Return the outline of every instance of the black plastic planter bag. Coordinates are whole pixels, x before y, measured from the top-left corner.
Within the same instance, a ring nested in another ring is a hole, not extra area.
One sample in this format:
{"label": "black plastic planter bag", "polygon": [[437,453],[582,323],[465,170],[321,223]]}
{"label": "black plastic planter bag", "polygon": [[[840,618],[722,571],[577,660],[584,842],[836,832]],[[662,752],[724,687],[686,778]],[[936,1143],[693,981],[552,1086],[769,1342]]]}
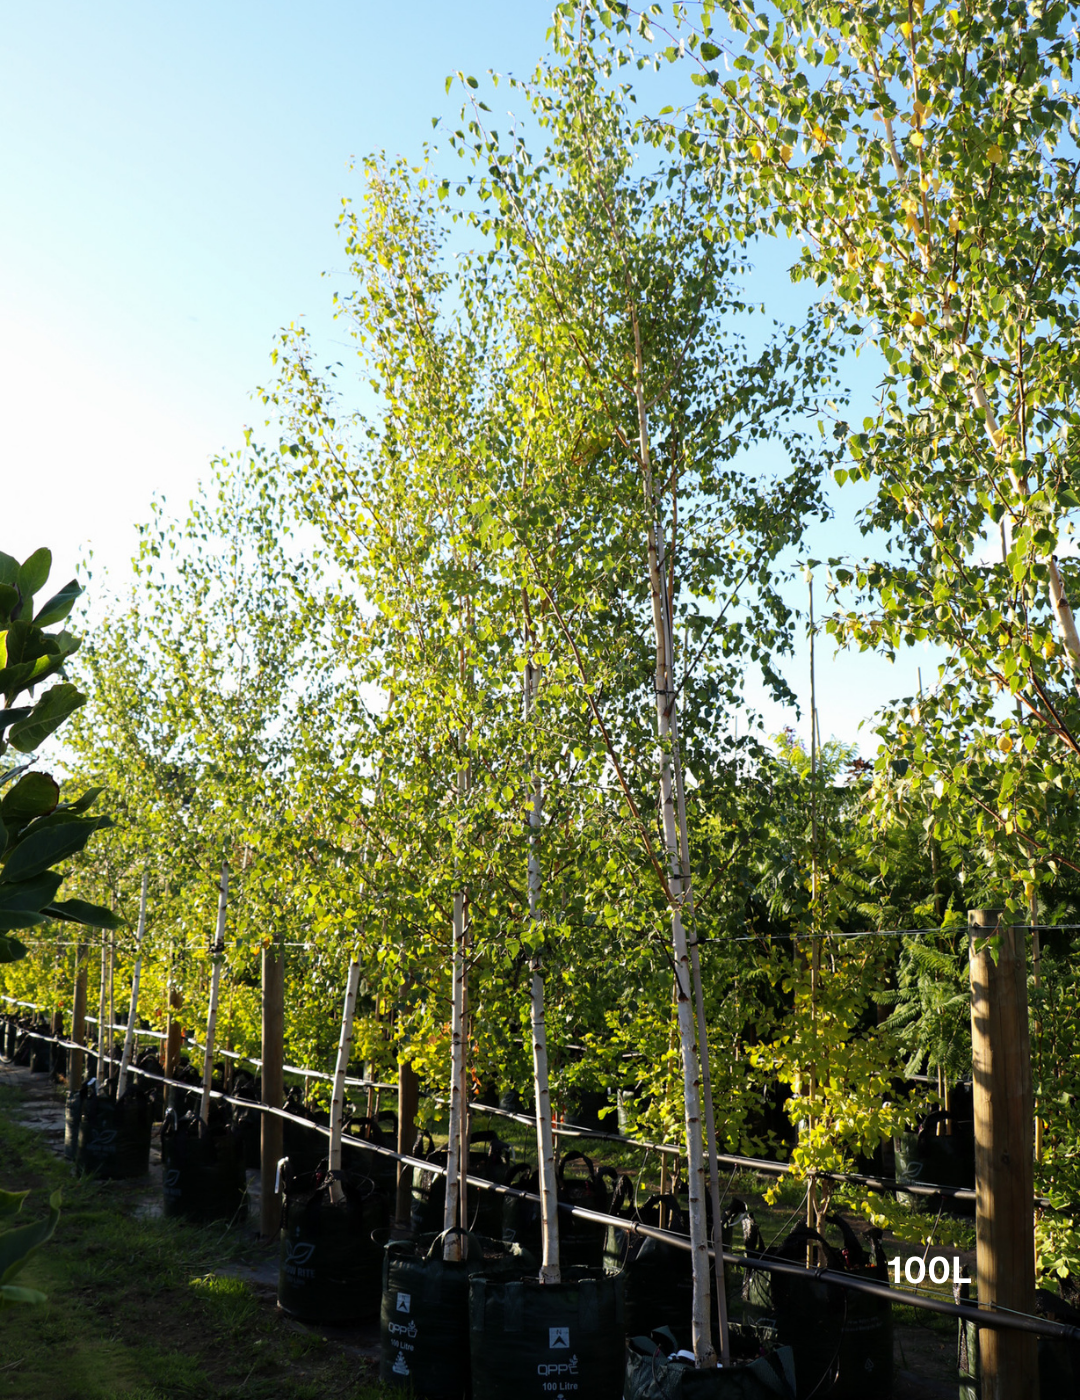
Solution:
{"label": "black plastic planter bag", "polygon": [[[611,1168],[603,1167],[598,1171],[585,1153],[569,1153],[560,1160],[557,1167],[557,1193],[559,1202],[607,1214],[618,1175]],[[561,1268],[603,1268],[607,1227],[602,1223],[579,1219],[560,1209],[559,1216],[559,1258]],[[541,1208],[539,1202],[507,1196],[502,1211],[502,1238],[508,1242],[516,1242],[539,1257],[542,1253]],[[539,1176],[524,1164],[520,1164],[509,1171],[505,1184],[539,1195]],[[566,1174],[567,1165],[579,1162],[584,1164],[585,1172]]]}
{"label": "black plastic planter bag", "polygon": [[[816,1400],[888,1400],[892,1393],[893,1369],[892,1310],[890,1301],[808,1277],[748,1270],[744,1281],[745,1319],[774,1324],[778,1340],[793,1349],[799,1396],[813,1394]],[[844,1227],[847,1258],[820,1235],[801,1226],[791,1233],[779,1250],[763,1252],[768,1256],[805,1264],[807,1243],[814,1240],[823,1249],[828,1268],[888,1282],[883,1256],[871,1264],[850,1230]],[[859,1254],[854,1257],[848,1240],[854,1241]]]}
{"label": "black plastic planter bag", "polygon": [[165,1087],[165,1111],[171,1110],[179,1121],[188,1113],[197,1113],[200,1107],[202,1076],[186,1061],[182,1060],[176,1067],[171,1078],[181,1083],[191,1085],[190,1089],[177,1088],[174,1083]]}
{"label": "black plastic planter bag", "polygon": [[329,1126],[329,1116],[326,1112],[317,1113],[308,1109],[296,1094],[287,1096],[282,1108],[292,1116],[307,1119],[313,1126],[307,1127],[285,1118],[282,1124],[283,1155],[288,1158],[291,1170],[297,1174],[314,1172],[328,1155],[328,1135],[314,1125]]}
{"label": "black plastic planter bag", "polygon": [[[519,1276],[527,1270],[535,1271],[535,1262],[514,1246],[508,1246],[467,1234],[467,1257],[460,1261],[445,1261],[442,1257],[445,1234],[439,1234],[428,1243],[429,1236],[416,1244],[391,1241],[384,1255],[381,1324],[380,1382],[393,1389],[405,1389],[424,1400],[460,1400],[469,1393],[469,1352],[466,1343],[469,1326],[469,1280],[474,1274]],[[457,1229],[446,1234],[465,1234]]]}
{"label": "black plastic planter bag", "polygon": [[[937,1111],[928,1115],[921,1123],[917,1133],[905,1133],[894,1139],[895,1159],[895,1174],[898,1184],[940,1185],[972,1190],[975,1183],[975,1147],[973,1122],[960,1120],[947,1111]],[[951,1199],[897,1191],[897,1199],[915,1210],[937,1210],[941,1204],[970,1213],[973,1209],[970,1203],[957,1203]],[[949,1123],[952,1130],[948,1136],[937,1136],[938,1124]]]}
{"label": "black plastic planter bag", "polygon": [[[1080,1345],[1065,1338],[1039,1335],[1037,1341],[1040,1400],[1080,1400]],[[957,1363],[959,1387],[959,1400],[981,1400],[982,1393],[977,1324],[962,1318],[958,1320],[958,1340]],[[1072,1326],[1080,1326],[1080,1315],[1066,1303],[1043,1290],[1037,1290],[1036,1314]],[[970,1303],[969,1289],[965,1286],[956,1291],[957,1302]]]}
{"label": "black plastic planter bag", "polygon": [[146,1175],[149,1171],[151,1132],[151,1114],[147,1097],[137,1088],[129,1088],[118,1101],[109,1093],[96,1093],[93,1085],[87,1084],[80,1091],[83,1101],[79,1119],[74,1163],[77,1171],[109,1179],[125,1179]]}
{"label": "black plastic planter bag", "polygon": [[[706,1370],[694,1367],[692,1356],[675,1351],[675,1338],[665,1329],[660,1329],[652,1337],[638,1336],[630,1341],[627,1354],[624,1400],[793,1400],[807,1392],[796,1391],[795,1368],[791,1348],[781,1347],[760,1356],[756,1340],[743,1329],[730,1328],[732,1363],[729,1367]],[[868,1389],[861,1400],[878,1400],[878,1392]]]}
{"label": "black plastic planter bag", "polygon": [[344,1200],[334,1204],[330,1198],[331,1179],[323,1167],[313,1173],[287,1174],[283,1183],[278,1302],[283,1311],[302,1320],[326,1324],[369,1322],[378,1317],[382,1288],[383,1245],[372,1238],[375,1231],[383,1239],[390,1219],[389,1201],[370,1179],[351,1172],[341,1173]]}
{"label": "black plastic planter bag", "polygon": [[[631,1237],[625,1266],[626,1331],[628,1336],[648,1335],[659,1328],[671,1328],[681,1337],[691,1326],[693,1302],[693,1263],[690,1251],[651,1237]],[[661,1204],[668,1207],[667,1228],[676,1233],[688,1235],[689,1231],[676,1197],[669,1195],[649,1197],[637,1213],[638,1219],[647,1224],[659,1225]]]}
{"label": "black plastic planter bag", "polygon": [[398,1163],[395,1158],[373,1150],[363,1144],[371,1143],[397,1152],[397,1118],[391,1111],[384,1111],[375,1118],[365,1117],[350,1118],[343,1126],[343,1147],[349,1148],[346,1160],[348,1168],[368,1178],[377,1188],[392,1199],[396,1198]]}
{"label": "black plastic planter bag", "polygon": [[622,1275],[597,1272],[574,1271],[572,1277],[559,1284],[541,1284],[534,1278],[511,1280],[479,1274],[471,1279],[469,1293],[469,1341],[473,1400],[622,1400],[626,1357]]}
{"label": "black plastic planter bag", "polygon": [[[443,1229],[446,1186],[446,1175],[416,1167],[412,1171],[412,1200],[411,1223],[415,1234],[430,1234]],[[504,1184],[510,1167],[507,1145],[492,1130],[471,1133],[468,1174],[498,1184]],[[483,1237],[496,1238],[502,1234],[503,1200],[497,1193],[470,1187],[468,1194],[469,1230]],[[447,1160],[446,1149],[424,1151],[422,1134],[413,1155],[422,1155],[431,1163],[445,1168]],[[486,1147],[485,1151],[473,1150],[478,1144]]]}
{"label": "black plastic planter bag", "polygon": [[146,1051],[135,1060],[135,1065],[142,1073],[139,1081],[148,1098],[152,1121],[159,1122],[163,1120],[165,1105],[164,1085],[160,1082],[164,1076],[164,1069],[159,1059],[153,1051]]}
{"label": "black plastic planter bag", "polygon": [[244,1220],[247,1209],[246,1180],[240,1144],[228,1121],[213,1120],[209,1128],[192,1114],[178,1120],[172,1110],[167,1110],[161,1133],[164,1213],[167,1217],[180,1217],[195,1222]]}
{"label": "black plastic planter bag", "polygon": [[[256,1109],[239,1109],[233,1104],[233,1122],[240,1139],[245,1168],[258,1170],[261,1164],[261,1130],[262,1114]],[[254,1103],[261,1101],[261,1079],[253,1077],[249,1074],[242,1074],[233,1088],[234,1096],[241,1099],[249,1099]]]}

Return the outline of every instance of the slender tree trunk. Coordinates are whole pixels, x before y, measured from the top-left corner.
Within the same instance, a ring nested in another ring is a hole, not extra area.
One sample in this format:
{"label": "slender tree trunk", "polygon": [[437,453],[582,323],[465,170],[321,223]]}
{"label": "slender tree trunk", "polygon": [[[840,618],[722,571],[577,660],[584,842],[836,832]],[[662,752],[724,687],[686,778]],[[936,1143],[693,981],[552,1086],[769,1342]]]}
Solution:
{"label": "slender tree trunk", "polygon": [[670,744],[676,724],[674,717],[674,678],[668,667],[673,652],[664,560],[663,534],[659,522],[652,472],[640,329],[636,311],[631,310],[636,360],[635,394],[638,414],[639,447],[648,522],[646,539],[656,654],[655,678],[657,730],[661,745],[659,788],[664,843],[668,858],[673,953],[676,986],[677,1020],[682,1060],[687,1144],[688,1206],[693,1276],[692,1336],[696,1365],[706,1369],[717,1365],[710,1324],[708,1243],[704,1207],[705,1175],[703,1155],[700,1092],[700,1070],[691,997],[691,970],[682,910],[684,896]]}
{"label": "slender tree trunk", "polygon": [[209,1118],[213,1057],[220,987],[220,980],[224,949],[228,886],[228,864],[223,860],[220,881],[216,933],[214,946],[209,998],[200,1118],[205,1125],[209,1128]]}
{"label": "slender tree trunk", "polygon": [[[468,1151],[463,1146],[464,1106],[462,1099],[464,1050],[462,1016],[465,978],[464,935],[464,894],[460,891],[454,895],[453,914],[451,1063],[451,1083],[443,1228],[447,1230],[462,1224],[460,1209],[462,1158]],[[461,1237],[454,1235],[444,1241],[444,1259],[455,1260],[462,1258]]]}
{"label": "slender tree trunk", "polygon": [[[542,1228],[542,1259],[540,1283],[560,1283],[558,1204],[556,1167],[546,1039],[544,978],[540,953],[535,953],[531,959],[531,1029],[533,1045],[534,1080]],[[543,788],[537,772],[533,779],[529,819],[528,894],[530,919],[535,934],[540,931],[541,848]],[[539,677],[530,660],[524,672],[526,722],[530,718]]]}
{"label": "slender tree trunk", "polygon": [[70,1092],[77,1092],[83,1082],[85,1057],[87,993],[87,944],[79,943],[76,949],[76,971],[73,1004],[71,1040],[78,1048],[69,1051],[68,1087]]}
{"label": "slender tree trunk", "polygon": [[107,1012],[108,1008],[107,993],[107,935],[103,930],[101,942],[101,962],[98,1016],[97,1049],[95,1071],[95,1076],[99,1090],[105,1087],[104,1053]]}
{"label": "slender tree trunk", "polygon": [[330,1199],[335,1204],[346,1199],[341,1179],[342,1129],[345,1099],[345,1081],[351,1046],[357,994],[360,975],[360,961],[353,957],[349,965],[341,1028],[331,1101],[328,1165],[331,1178]]}
{"label": "slender tree trunk", "polygon": [[115,1026],[115,981],[116,941],[115,932],[109,933],[108,980],[108,1028],[107,1035],[108,1055],[108,1079],[111,1083],[113,1076],[115,1042],[114,1038]]}
{"label": "slender tree trunk", "polygon": [[125,1092],[129,1064],[131,1059],[139,997],[143,946],[145,936],[148,884],[148,870],[143,870],[136,944],[136,957],[133,974],[130,1006],[117,1085],[117,1099]]}

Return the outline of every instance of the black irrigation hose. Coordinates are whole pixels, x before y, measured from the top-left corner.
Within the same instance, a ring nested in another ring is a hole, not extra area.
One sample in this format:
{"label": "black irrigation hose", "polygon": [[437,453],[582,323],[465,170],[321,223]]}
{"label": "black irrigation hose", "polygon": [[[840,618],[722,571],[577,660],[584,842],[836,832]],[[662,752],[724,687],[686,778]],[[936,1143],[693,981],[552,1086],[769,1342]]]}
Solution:
{"label": "black irrigation hose", "polygon": [[[929,1197],[944,1197],[959,1201],[974,1201],[977,1197],[974,1189],[940,1185],[926,1185],[873,1175],[820,1171],[815,1174],[823,1179],[860,1186],[883,1193],[901,1192]],[[577,1137],[613,1143],[632,1148],[678,1155],[681,1151],[676,1145],[651,1143],[585,1127],[555,1123],[552,1128],[556,1136]],[[717,1153],[718,1164],[779,1176],[791,1173],[790,1164],[729,1154]],[[536,1129],[536,1118],[491,1105],[470,1102],[470,1110],[484,1115],[501,1117]],[[1056,1207],[1047,1197],[1035,1196],[1034,1205],[1061,1213],[1080,1213],[1079,1207]],[[396,1085],[346,1078],[346,1085],[396,1091]],[[332,1076],[299,1067],[284,1066],[292,1072],[330,1081]],[[262,1062],[230,1052],[216,1052],[257,1064]],[[25,1034],[41,1039],[54,1039],[27,1030]],[[36,1004],[25,1002],[15,1003],[41,1010]],[[432,1096],[436,1102],[447,1102],[436,1096]],[[113,1029],[126,1029],[122,1025]],[[157,1035],[162,1033],[142,1032]]]}
{"label": "black irrigation hose", "polygon": [[[826,1268],[809,1269],[790,1261],[764,1255],[749,1256],[723,1250],[723,1262],[744,1270],[778,1273],[819,1281],[893,1302],[975,1322],[980,1326],[1003,1330],[1010,1329],[1080,1341],[1080,1328],[1016,1312],[996,1312],[989,1308],[952,1303],[895,1289],[877,1281]],[[558,1201],[559,1210],[576,1218],[614,1227],[626,1233],[655,1239],[689,1252],[693,1247],[687,1236]],[[343,1136],[342,1145],[375,1152],[437,1175],[446,1175],[447,1169],[439,1164],[374,1143]],[[329,1136],[331,1129],[278,1108],[211,1090],[211,1096],[241,1107],[267,1113]],[[537,1194],[466,1175],[467,1184],[503,1196],[541,1203]],[[198,1092],[198,1088],[130,1065],[128,1072],[191,1092]],[[27,1032],[36,1038],[70,1048],[85,1049],[63,1038]],[[706,1245],[707,1256],[714,1260],[716,1251]]]}

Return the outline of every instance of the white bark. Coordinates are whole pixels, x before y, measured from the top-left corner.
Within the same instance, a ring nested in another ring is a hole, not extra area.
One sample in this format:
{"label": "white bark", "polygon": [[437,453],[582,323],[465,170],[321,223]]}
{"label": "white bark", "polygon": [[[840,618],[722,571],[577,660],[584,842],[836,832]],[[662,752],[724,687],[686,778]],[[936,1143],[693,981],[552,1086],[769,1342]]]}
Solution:
{"label": "white bark", "polygon": [[664,564],[664,538],[658,524],[645,399],[640,328],[636,315],[632,313],[636,361],[635,394],[638,414],[639,446],[648,522],[646,538],[656,651],[655,687],[658,737],[661,744],[659,784],[664,843],[668,858],[673,953],[675,968],[677,1019],[683,1072],[687,1150],[688,1209],[693,1275],[692,1338],[696,1365],[701,1368],[715,1367],[717,1359],[711,1336],[709,1297],[710,1284],[707,1233],[704,1208],[705,1181],[700,1100],[700,1072],[691,999],[691,970],[682,910],[684,894],[673,780],[672,740],[677,738],[674,701],[674,679],[670,664],[673,651]]}
{"label": "white bark", "polygon": [[134,968],[129,1012],[117,1086],[117,1099],[125,1092],[128,1068],[131,1059],[140,987],[143,945],[145,934],[148,885],[148,870],[143,871],[136,942],[136,958]]}
{"label": "white bark", "polygon": [[223,861],[220,882],[216,932],[213,955],[204,1062],[200,1118],[209,1127],[209,1118],[213,1056],[218,1008],[221,972],[223,959],[228,886],[228,864]]}
{"label": "white bark", "polygon": [[[531,960],[531,1031],[533,1044],[534,1092],[536,1111],[542,1234],[542,1261],[539,1279],[543,1284],[560,1283],[558,1205],[556,1166],[546,1040],[544,982],[541,956],[535,952]],[[539,930],[541,917],[539,898],[542,880],[540,854],[543,791],[540,776],[536,773],[533,780],[529,821],[528,894],[530,919],[535,933]],[[526,722],[531,713],[538,676],[530,661],[524,673]]]}
{"label": "white bark", "polygon": [[[451,1071],[451,1092],[448,1129],[447,1166],[443,1227],[445,1231],[464,1224],[460,1214],[463,1157],[467,1166],[467,1146],[463,1145],[464,1109],[462,1088],[464,1081],[463,999],[465,978],[464,937],[464,894],[459,892],[454,896],[453,913]],[[444,1259],[455,1260],[463,1258],[462,1243],[460,1235],[450,1235],[444,1241]]]}
{"label": "white bark", "polygon": [[344,1190],[341,1183],[342,1131],[345,1097],[345,1080],[351,1047],[357,994],[361,969],[359,959],[353,958],[349,965],[341,1028],[333,1086],[330,1113],[330,1128],[328,1166],[331,1177],[330,1200],[336,1204],[344,1199]]}
{"label": "white bark", "polygon": [[101,966],[98,1013],[97,1052],[97,1061],[95,1071],[95,1076],[99,1090],[103,1088],[106,1082],[104,1063],[105,1026],[108,1006],[107,997],[107,934],[102,931]]}

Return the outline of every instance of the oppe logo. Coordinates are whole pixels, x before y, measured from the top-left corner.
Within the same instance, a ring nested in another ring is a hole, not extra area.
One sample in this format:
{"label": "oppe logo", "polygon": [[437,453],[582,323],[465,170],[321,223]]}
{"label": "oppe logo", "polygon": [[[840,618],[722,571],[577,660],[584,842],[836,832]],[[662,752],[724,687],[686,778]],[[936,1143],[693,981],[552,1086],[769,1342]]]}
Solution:
{"label": "oppe logo", "polygon": [[408,1314],[411,1310],[411,1294],[398,1292],[396,1295],[396,1311]]}
{"label": "oppe logo", "polygon": [[555,1349],[562,1348],[569,1349],[569,1327],[551,1327],[549,1330],[549,1349]]}

